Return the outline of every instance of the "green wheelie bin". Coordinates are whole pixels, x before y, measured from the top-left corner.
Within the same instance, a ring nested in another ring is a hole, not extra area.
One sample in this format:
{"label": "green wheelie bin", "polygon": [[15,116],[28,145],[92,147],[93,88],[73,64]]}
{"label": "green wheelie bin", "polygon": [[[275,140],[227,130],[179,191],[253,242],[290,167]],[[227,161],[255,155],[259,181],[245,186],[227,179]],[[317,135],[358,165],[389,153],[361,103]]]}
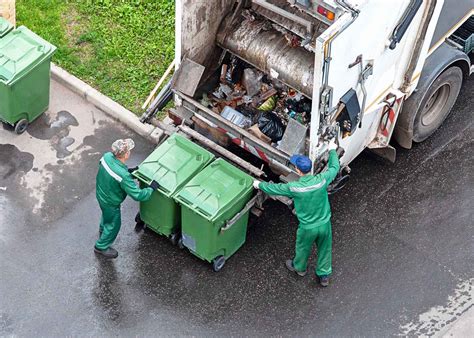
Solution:
{"label": "green wheelie bin", "polygon": [[214,159],[214,155],[201,147],[182,136],[178,134],[173,134],[150,154],[139,166],[138,170],[133,173],[143,186],[148,185],[154,179],[159,185],[158,191],[154,192],[150,200],[140,203],[140,210],[136,217],[137,223],[146,224],[147,227],[159,234],[169,237],[174,244],[177,244],[180,236],[180,206],[173,200],[173,195],[187,183],[190,179]]}
{"label": "green wheelie bin", "polygon": [[0,18],[0,38],[1,38],[7,34],[13,29],[13,25],[8,21],[5,19],[1,17]]}
{"label": "green wheelie bin", "polygon": [[250,208],[246,207],[253,194],[253,178],[222,159],[217,159],[198,174],[190,181],[176,194],[175,199],[181,204],[182,244],[198,257],[211,263],[215,272],[222,269],[226,260],[236,252],[245,242]]}
{"label": "green wheelie bin", "polygon": [[25,131],[30,123],[48,109],[50,89],[50,70],[51,58],[57,48],[25,27],[21,26],[0,38],[0,120],[13,126],[19,135]]}

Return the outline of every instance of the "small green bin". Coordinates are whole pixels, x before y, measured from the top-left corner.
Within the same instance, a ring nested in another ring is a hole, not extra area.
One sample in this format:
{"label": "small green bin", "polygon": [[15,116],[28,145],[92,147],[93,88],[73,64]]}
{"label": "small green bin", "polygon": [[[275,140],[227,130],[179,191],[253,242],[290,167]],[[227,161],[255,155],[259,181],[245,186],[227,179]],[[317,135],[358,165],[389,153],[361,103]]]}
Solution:
{"label": "small green bin", "polygon": [[236,252],[245,242],[249,211],[244,212],[238,220],[230,226],[225,223],[242,211],[253,194],[253,178],[222,159],[217,159],[198,174],[181,189],[175,198],[181,204],[182,244],[198,257],[211,263],[215,271],[219,271],[223,266],[226,260]]}
{"label": "small green bin", "polygon": [[140,203],[140,212],[136,219],[145,223],[152,230],[162,235],[176,237],[175,235],[179,233],[180,217],[180,206],[173,200],[172,196],[181,188],[197,173],[201,170],[214,159],[214,155],[187,139],[177,134],[174,134],[164,142],[157,148],[139,165],[139,169],[132,174],[140,181],[142,186],[148,186],[154,179],[159,185],[158,191],[154,192],[150,200]]}
{"label": "small green bin", "polygon": [[50,89],[50,68],[51,58],[57,48],[23,26],[12,31],[0,38],[0,120],[14,126],[16,132],[20,134],[25,131],[28,125],[48,109]]}
{"label": "small green bin", "polygon": [[8,21],[5,19],[1,17],[0,18],[0,38],[4,37],[7,34],[13,29],[13,25]]}

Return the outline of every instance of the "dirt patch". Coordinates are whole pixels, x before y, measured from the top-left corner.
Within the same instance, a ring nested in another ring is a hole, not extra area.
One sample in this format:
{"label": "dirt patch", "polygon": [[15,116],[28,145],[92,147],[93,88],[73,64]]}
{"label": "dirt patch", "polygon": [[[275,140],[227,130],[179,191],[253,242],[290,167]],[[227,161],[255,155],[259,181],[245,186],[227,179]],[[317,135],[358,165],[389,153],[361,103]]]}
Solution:
{"label": "dirt patch", "polygon": [[93,35],[87,30],[90,25],[87,17],[83,16],[70,4],[69,10],[62,13],[62,19],[64,23],[67,42],[68,47],[75,50],[76,54],[82,63],[89,61],[94,58],[94,51],[92,43]]}

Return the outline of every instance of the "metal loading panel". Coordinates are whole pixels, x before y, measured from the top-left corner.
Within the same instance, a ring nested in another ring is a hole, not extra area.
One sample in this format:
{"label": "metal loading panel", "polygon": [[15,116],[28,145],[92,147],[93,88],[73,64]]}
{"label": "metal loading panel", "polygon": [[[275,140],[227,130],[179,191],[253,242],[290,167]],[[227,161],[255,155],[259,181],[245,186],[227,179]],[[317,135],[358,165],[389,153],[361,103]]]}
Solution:
{"label": "metal loading panel", "polygon": [[7,84],[11,84],[21,78],[37,65],[52,55],[57,48],[23,26],[22,26],[0,39],[0,82]]}
{"label": "metal loading panel", "polygon": [[[221,216],[235,206],[243,199],[248,199],[252,191],[253,178],[227,162],[219,158],[208,166],[185,185],[175,197],[179,202],[202,216],[206,219],[212,222],[220,221]],[[235,210],[235,213],[241,210]]]}
{"label": "metal loading panel", "polygon": [[157,148],[139,165],[139,169],[133,175],[143,182],[149,185],[153,179],[160,185],[159,189],[165,196],[169,197],[177,191],[197,173],[201,170],[214,159],[214,155],[191,141],[177,134],[174,134]]}

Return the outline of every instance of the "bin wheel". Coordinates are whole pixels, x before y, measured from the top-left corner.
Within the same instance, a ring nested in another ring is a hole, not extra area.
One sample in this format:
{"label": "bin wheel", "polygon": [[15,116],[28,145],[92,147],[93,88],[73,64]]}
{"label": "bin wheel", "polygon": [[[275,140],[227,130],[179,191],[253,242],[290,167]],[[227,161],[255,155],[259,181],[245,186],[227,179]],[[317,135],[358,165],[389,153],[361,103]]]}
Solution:
{"label": "bin wheel", "polygon": [[182,237],[179,237],[177,244],[178,248],[180,249],[184,249],[184,246]]}
{"label": "bin wheel", "polygon": [[172,233],[169,238],[172,244],[174,245],[178,245],[179,239],[180,239],[180,235],[177,233]]}
{"label": "bin wheel", "polygon": [[21,119],[15,124],[15,128],[14,129],[15,133],[19,135],[25,132],[29,124],[28,120],[26,119]]}
{"label": "bin wheel", "polygon": [[216,257],[212,262],[213,270],[216,272],[218,272],[224,267],[225,263],[226,260],[224,256],[221,255],[221,256]]}

